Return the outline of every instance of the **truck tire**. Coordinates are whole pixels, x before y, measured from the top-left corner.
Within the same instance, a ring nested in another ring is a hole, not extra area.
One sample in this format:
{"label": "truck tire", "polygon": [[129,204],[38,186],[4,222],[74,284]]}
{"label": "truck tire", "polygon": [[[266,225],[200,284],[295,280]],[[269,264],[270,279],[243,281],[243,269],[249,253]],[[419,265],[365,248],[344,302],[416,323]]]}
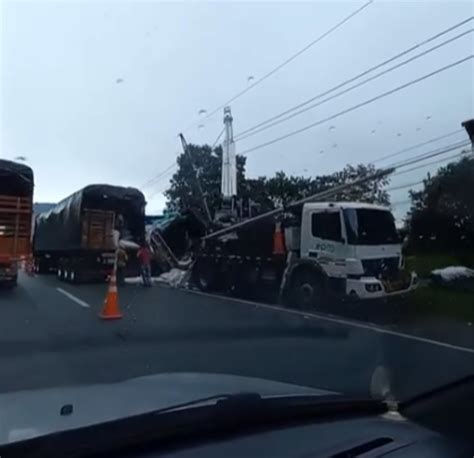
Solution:
{"label": "truck tire", "polygon": [[201,258],[196,261],[193,267],[192,275],[193,281],[198,288],[202,291],[207,292],[215,291],[217,289],[218,281],[218,272],[216,264],[212,261],[208,259],[203,259]]}
{"label": "truck tire", "polygon": [[57,279],[60,281],[64,281],[65,277],[64,276],[64,269],[60,265],[57,269]]}
{"label": "truck tire", "polygon": [[291,277],[290,288],[288,299],[288,305],[294,307],[305,309],[316,309],[324,305],[327,291],[326,288],[324,275],[314,269],[306,268],[297,270]]}
{"label": "truck tire", "polygon": [[74,284],[80,284],[82,280],[81,273],[82,272],[78,269],[76,268],[69,271],[69,281]]}
{"label": "truck tire", "polygon": [[14,277],[5,282],[4,281],[4,286],[8,289],[14,289],[18,284],[18,275],[15,275]]}
{"label": "truck tire", "polygon": [[41,274],[46,273],[46,269],[44,264],[45,264],[41,258],[36,258],[34,261],[34,272],[38,274]]}

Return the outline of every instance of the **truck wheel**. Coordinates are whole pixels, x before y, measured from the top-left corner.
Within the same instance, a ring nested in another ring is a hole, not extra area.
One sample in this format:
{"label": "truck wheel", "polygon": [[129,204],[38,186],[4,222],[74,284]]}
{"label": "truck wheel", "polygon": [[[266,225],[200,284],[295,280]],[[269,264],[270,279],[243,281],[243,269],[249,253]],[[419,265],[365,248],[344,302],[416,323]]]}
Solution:
{"label": "truck wheel", "polygon": [[197,285],[199,289],[205,292],[209,292],[215,290],[217,285],[218,279],[217,271],[216,266],[213,262],[205,259],[200,259],[194,264],[193,271],[193,282]]}
{"label": "truck wheel", "polygon": [[291,281],[291,286],[289,298],[289,305],[292,306],[304,309],[313,308],[318,308],[323,305],[326,293],[324,285],[324,280],[323,276],[315,271],[309,269],[306,269],[295,272]]}
{"label": "truck wheel", "polygon": [[5,285],[7,289],[15,289],[13,288],[17,287],[18,281],[18,277],[16,274],[16,276],[12,278],[5,282]]}
{"label": "truck wheel", "polygon": [[82,279],[81,276],[80,271],[76,270],[71,270],[69,274],[69,281],[74,284],[78,284],[80,283]]}
{"label": "truck wheel", "polygon": [[34,272],[38,274],[42,274],[45,273],[45,269],[43,264],[40,258],[36,258],[34,264]]}

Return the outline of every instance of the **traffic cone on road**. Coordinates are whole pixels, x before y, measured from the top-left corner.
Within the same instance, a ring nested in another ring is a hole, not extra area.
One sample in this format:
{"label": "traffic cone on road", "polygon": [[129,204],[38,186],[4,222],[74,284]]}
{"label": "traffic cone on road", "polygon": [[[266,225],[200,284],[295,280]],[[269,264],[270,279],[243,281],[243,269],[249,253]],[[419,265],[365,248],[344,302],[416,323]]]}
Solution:
{"label": "traffic cone on road", "polygon": [[273,239],[273,254],[276,255],[284,255],[286,252],[283,233],[281,226],[281,223],[276,223],[275,228]]}
{"label": "traffic cone on road", "polygon": [[104,306],[99,316],[100,318],[105,319],[118,319],[122,318],[118,301],[118,293],[116,281],[116,268],[114,267],[112,274],[109,281],[108,290],[104,302]]}

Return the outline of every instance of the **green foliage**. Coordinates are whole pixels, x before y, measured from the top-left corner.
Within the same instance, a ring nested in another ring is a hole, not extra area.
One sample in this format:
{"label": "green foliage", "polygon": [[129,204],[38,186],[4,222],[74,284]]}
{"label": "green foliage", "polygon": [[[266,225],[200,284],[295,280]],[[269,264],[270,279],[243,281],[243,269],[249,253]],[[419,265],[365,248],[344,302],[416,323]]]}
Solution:
{"label": "green foliage", "polygon": [[[374,166],[360,164],[356,166],[349,165],[340,171],[329,175],[322,175],[309,178],[300,176],[288,176],[282,171],[278,172],[272,177],[259,177],[255,179],[246,179],[245,174],[246,157],[237,154],[238,186],[238,197],[244,200],[250,199],[265,210],[281,206],[316,193],[347,183],[374,173],[376,170]],[[189,147],[198,177],[212,215],[221,205],[220,185],[221,181],[221,168],[222,150],[220,146],[212,151],[208,145],[200,146],[190,144]],[[164,193],[168,199],[168,208],[180,210],[190,207],[202,211],[202,204],[196,189],[196,183],[191,163],[190,158],[183,153],[178,158],[178,170],[173,176],[170,183],[170,188]],[[388,193],[382,189],[389,181],[388,177],[369,182],[345,191],[330,200],[360,201],[388,205],[389,201]]]}
{"label": "green foliage", "polygon": [[428,278],[433,270],[444,268],[448,266],[462,265],[470,268],[474,268],[474,253],[468,252],[462,252],[460,253],[438,253],[420,254],[412,256],[407,256],[405,261],[406,263],[407,270],[416,272],[421,278]]}
{"label": "green foliage", "polygon": [[[200,146],[189,144],[188,146],[193,162],[191,163],[190,158],[183,153],[177,157],[178,170],[173,176],[170,182],[170,188],[164,193],[168,199],[168,208],[175,210],[182,210],[188,208],[192,208],[202,212],[202,202],[196,188],[196,177],[193,171],[193,165],[212,216],[215,210],[220,207],[222,202],[221,195],[221,173],[222,149],[220,146],[213,150],[208,145]],[[246,159],[242,156],[237,156],[237,178],[238,182],[242,183],[245,173],[245,165]]]}
{"label": "green foliage", "polygon": [[434,176],[428,175],[424,182],[423,190],[410,193],[412,203],[407,222],[410,229],[409,251],[418,252],[438,253],[455,250],[472,252],[474,248],[474,159],[466,157],[460,161],[451,163],[444,167],[440,168]]}
{"label": "green foliage", "polygon": [[428,316],[452,317],[458,320],[465,320],[471,322],[474,320],[474,309],[472,306],[472,291],[461,291],[433,286],[420,286],[413,294],[409,295],[405,298],[406,309],[409,310],[410,315],[422,317],[426,318]]}

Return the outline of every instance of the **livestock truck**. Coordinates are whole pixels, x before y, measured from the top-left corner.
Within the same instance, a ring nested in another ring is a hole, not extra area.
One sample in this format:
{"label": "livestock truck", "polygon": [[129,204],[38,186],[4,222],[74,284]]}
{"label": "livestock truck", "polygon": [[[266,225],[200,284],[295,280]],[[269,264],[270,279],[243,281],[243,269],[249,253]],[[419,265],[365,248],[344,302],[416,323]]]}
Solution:
{"label": "livestock truck", "polygon": [[31,254],[32,205],[34,182],[33,172],[31,168],[23,164],[5,160],[0,160],[0,283],[13,288],[17,283],[19,262],[28,258]]}
{"label": "livestock truck", "polygon": [[[136,244],[142,243],[145,237],[145,208],[146,202],[143,194],[135,188],[97,184],[87,186],[64,199],[49,211],[38,216],[36,220],[33,242],[35,269],[37,273],[55,272],[59,280],[74,283],[80,283],[105,280],[110,274],[113,268],[118,239]],[[139,272],[135,255],[130,257],[128,268],[135,274]]]}
{"label": "livestock truck", "polygon": [[196,254],[192,274],[194,281],[200,289],[207,291],[232,290],[239,296],[262,290],[278,291],[280,300],[292,306],[311,307],[321,305],[330,297],[358,298],[362,299],[377,298],[406,293],[415,288],[417,283],[416,274],[405,270],[401,244],[396,231],[393,215],[387,207],[357,202],[307,202],[278,220],[270,217],[259,219],[248,224],[243,222],[204,237]]}

